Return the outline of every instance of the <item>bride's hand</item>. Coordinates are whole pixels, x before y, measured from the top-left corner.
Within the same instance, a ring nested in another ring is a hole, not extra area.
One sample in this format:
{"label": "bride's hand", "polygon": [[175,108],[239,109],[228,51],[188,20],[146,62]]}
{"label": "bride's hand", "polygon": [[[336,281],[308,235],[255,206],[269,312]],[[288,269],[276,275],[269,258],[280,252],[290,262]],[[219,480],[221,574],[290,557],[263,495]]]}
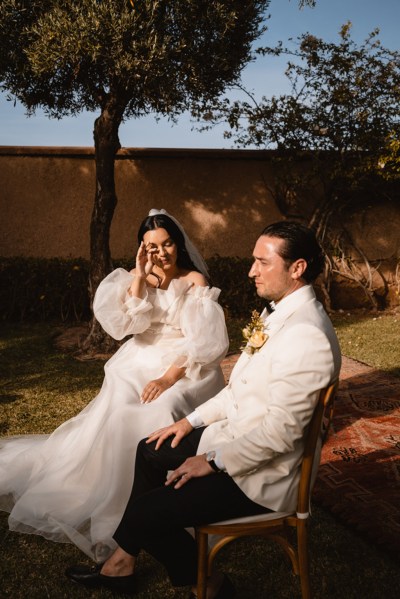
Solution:
{"label": "bride's hand", "polygon": [[153,260],[153,255],[155,250],[151,250],[147,251],[144,242],[142,241],[139,247],[136,257],[136,265],[135,274],[139,277],[145,279],[152,271],[154,265]]}
{"label": "bride's hand", "polygon": [[143,390],[140,399],[141,403],[148,403],[156,399],[166,390],[171,387],[186,374],[186,367],[178,367],[172,364],[165,373],[160,377],[147,383],[147,384]]}
{"label": "bride's hand", "polygon": [[160,378],[151,381],[146,385],[142,392],[140,399],[141,403],[149,403],[153,401],[159,397],[165,390],[166,390],[173,385],[164,378]]}

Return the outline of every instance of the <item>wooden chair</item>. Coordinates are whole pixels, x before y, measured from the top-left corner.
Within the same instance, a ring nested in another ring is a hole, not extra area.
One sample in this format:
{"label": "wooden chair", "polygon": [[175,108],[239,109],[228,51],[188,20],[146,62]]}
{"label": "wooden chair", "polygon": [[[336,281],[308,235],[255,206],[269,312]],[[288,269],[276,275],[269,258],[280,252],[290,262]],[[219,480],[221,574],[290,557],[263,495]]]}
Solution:
{"label": "wooden chair", "polygon": [[[195,530],[198,550],[198,574],[197,587],[198,599],[205,599],[207,578],[212,569],[212,565],[215,557],[221,548],[237,538],[247,536],[256,536],[269,537],[280,545],[288,555],[291,561],[294,573],[300,577],[302,595],[302,599],[311,599],[309,576],[309,569],[307,535],[307,521],[309,517],[313,471],[317,466],[314,461],[319,439],[324,440],[332,417],[334,399],[338,383],[334,383],[321,391],[306,435],[304,452],[302,462],[298,494],[297,510],[293,512],[275,512],[198,526]],[[296,545],[290,542],[288,533],[291,527],[297,530],[297,541]],[[218,540],[209,551],[208,544],[208,538],[210,534],[217,535]]]}

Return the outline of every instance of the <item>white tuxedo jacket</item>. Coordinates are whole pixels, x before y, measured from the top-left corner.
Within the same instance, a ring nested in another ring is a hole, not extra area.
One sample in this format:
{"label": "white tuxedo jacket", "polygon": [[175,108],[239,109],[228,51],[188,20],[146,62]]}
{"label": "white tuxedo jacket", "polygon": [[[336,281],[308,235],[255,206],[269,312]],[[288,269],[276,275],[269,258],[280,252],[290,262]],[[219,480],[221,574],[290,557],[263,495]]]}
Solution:
{"label": "white tuxedo jacket", "polygon": [[247,496],[255,502],[273,510],[288,511],[296,508],[300,468],[305,430],[311,418],[320,390],[338,378],[341,364],[340,348],[332,324],[320,303],[316,299],[313,288],[307,285],[292,293],[277,304],[276,309],[265,321],[269,338],[263,347],[251,356],[243,352],[232,371],[228,385],[218,394],[197,408],[196,412],[207,426],[202,436],[198,450],[199,454],[218,448],[227,471]]}

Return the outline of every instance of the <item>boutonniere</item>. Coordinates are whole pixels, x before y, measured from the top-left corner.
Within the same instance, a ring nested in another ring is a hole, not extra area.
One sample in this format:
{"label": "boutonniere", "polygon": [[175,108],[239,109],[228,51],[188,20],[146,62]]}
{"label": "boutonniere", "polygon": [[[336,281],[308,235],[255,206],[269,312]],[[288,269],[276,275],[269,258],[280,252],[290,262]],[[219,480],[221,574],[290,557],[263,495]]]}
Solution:
{"label": "boutonniere", "polygon": [[255,309],[252,313],[251,321],[242,331],[244,342],[241,349],[248,354],[251,355],[260,350],[269,337],[265,332],[265,323],[258,312]]}

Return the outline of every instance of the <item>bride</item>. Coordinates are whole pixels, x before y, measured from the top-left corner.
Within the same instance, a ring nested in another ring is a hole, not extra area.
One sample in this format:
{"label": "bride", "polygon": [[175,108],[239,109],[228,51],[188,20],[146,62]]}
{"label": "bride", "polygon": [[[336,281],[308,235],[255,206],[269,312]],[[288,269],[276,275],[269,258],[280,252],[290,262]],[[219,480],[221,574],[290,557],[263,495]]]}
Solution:
{"label": "bride", "polygon": [[50,435],[30,435],[0,439],[0,509],[10,512],[9,525],[11,530],[41,535],[54,541],[72,542],[96,561],[103,562],[116,546],[112,536],[125,508],[132,486],[136,449],[138,442],[156,428],[164,427],[183,417],[220,390],[225,384],[219,364],[227,351],[228,341],[223,312],[217,301],[220,291],[207,286],[207,268],[202,258],[178,222],[164,211],[152,210],[138,230],[139,247],[136,258],[136,268],[130,272],[120,268],[108,275],[99,286],[94,299],[94,313],[103,328],[117,340],[132,335],[105,365],[105,378],[100,392],[78,415],[64,423]]}

